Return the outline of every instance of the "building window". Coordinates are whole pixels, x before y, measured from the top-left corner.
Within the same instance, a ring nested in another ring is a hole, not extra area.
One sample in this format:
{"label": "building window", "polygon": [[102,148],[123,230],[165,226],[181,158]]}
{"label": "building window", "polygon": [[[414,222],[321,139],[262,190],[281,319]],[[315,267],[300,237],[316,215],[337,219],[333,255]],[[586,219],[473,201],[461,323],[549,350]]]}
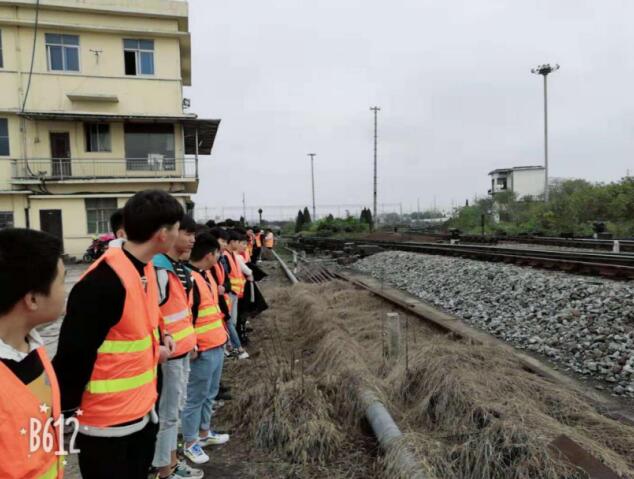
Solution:
{"label": "building window", "polygon": [[144,40],[124,39],[124,53],[125,75],[154,75],[154,40]]}
{"label": "building window", "polygon": [[45,34],[48,65],[49,71],[70,71],[79,72],[79,36],[75,35],[51,34]]}
{"label": "building window", "polygon": [[4,67],[3,60],[3,55],[2,36],[2,32],[0,29],[0,68],[2,68]]}
{"label": "building window", "polygon": [[125,150],[128,170],[156,170],[171,171],[175,170],[175,144],[174,125],[170,124],[143,124],[132,123],[124,125]]}
{"label": "building window", "polygon": [[0,229],[11,228],[14,226],[14,222],[13,213],[14,212],[0,211]]}
{"label": "building window", "polygon": [[86,152],[110,152],[111,148],[110,125],[102,123],[87,123],[85,126],[86,148]]}
{"label": "building window", "polygon": [[117,198],[96,198],[94,199],[86,199],[85,202],[87,218],[88,234],[97,234],[108,233],[110,228],[109,220],[111,215],[117,210]]}
{"label": "building window", "polygon": [[6,156],[10,155],[9,140],[8,123],[8,119],[4,118],[0,118],[0,156]]}

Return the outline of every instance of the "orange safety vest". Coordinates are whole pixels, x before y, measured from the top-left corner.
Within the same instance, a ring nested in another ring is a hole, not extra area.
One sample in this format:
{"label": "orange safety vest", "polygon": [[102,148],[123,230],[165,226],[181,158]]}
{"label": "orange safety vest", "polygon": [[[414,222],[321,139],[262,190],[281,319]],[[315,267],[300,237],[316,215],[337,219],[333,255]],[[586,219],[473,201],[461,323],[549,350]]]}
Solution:
{"label": "orange safety vest", "polygon": [[[55,372],[44,348],[40,347],[36,350],[43,365],[45,373],[51,387],[53,401],[51,414],[40,409],[42,403],[33,393],[7,366],[0,362],[0,416],[0,449],[4,457],[0,464],[0,477],[8,479],[32,478],[37,479],[60,479],[64,476],[62,462],[65,456],[56,456],[56,452],[63,449],[64,445],[59,443],[60,428],[52,423],[59,418],[61,413],[59,388]],[[38,442],[31,444],[32,436],[37,430],[31,427],[31,421],[37,421],[39,432],[37,432]],[[32,452],[30,446],[37,446]]]}
{"label": "orange safety vest", "polygon": [[112,268],[119,278],[126,291],[125,301],[121,319],[116,325],[111,328],[97,352],[97,356],[90,379],[83,394],[80,407],[83,413],[78,419],[82,425],[97,427],[107,427],[132,421],[143,417],[151,411],[157,399],[156,373],[159,357],[158,323],[160,314],[159,307],[159,294],[155,271],[151,261],[144,267],[145,286],[137,270],[121,248],[110,248],[85,272],[84,276],[104,261]]}
{"label": "orange safety vest", "polygon": [[[218,302],[218,288],[216,283],[208,276],[208,278],[212,280],[208,283],[200,273],[193,271],[192,277],[198,289],[200,296],[200,303],[198,307],[198,317],[194,328],[196,333],[196,339],[199,352],[218,347],[223,345],[227,342],[228,338],[223,322],[223,314],[220,309]],[[193,304],[193,294],[191,294],[192,302]]]}
{"label": "orange safety vest", "polygon": [[273,233],[269,233],[265,236],[264,241],[264,246],[267,248],[273,248],[274,246],[274,237]]}
{"label": "orange safety vest", "polygon": [[196,344],[196,337],[192,322],[192,317],[189,300],[185,290],[178,276],[171,271],[167,271],[168,277],[168,299],[164,304],[160,306],[164,331],[170,334],[175,342],[175,350],[170,357],[178,357],[186,354],[193,350]]}
{"label": "orange safety vest", "polygon": [[[221,264],[217,263],[214,267],[218,280],[217,285],[224,285],[226,276],[225,271]],[[227,292],[224,293],[224,298],[228,308],[231,312],[232,304],[231,298]],[[206,271],[205,274],[207,278],[211,281],[215,281],[210,271]]]}
{"label": "orange safety vest", "polygon": [[255,235],[255,245],[257,248],[261,248],[262,246],[262,233],[258,233],[256,234]]}
{"label": "orange safety vest", "polygon": [[245,262],[245,263],[249,263],[251,259],[251,252],[247,250],[239,254],[244,258]]}
{"label": "orange safety vest", "polygon": [[226,256],[231,268],[231,272],[229,274],[230,282],[232,287],[232,291],[240,298],[244,297],[244,292],[246,281],[246,279],[235,258],[235,254],[231,253],[225,252],[225,256]]}

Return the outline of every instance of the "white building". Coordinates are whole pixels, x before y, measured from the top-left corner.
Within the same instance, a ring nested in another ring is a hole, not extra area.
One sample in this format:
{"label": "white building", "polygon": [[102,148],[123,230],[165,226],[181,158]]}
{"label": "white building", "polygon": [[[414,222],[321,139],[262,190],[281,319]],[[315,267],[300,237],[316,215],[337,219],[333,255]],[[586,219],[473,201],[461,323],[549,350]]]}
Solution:
{"label": "white building", "polygon": [[519,200],[525,197],[536,197],[543,196],[544,192],[545,176],[545,168],[542,166],[522,166],[516,167],[492,170],[489,174],[491,178],[491,188],[487,191],[491,195],[506,191],[513,191]]}

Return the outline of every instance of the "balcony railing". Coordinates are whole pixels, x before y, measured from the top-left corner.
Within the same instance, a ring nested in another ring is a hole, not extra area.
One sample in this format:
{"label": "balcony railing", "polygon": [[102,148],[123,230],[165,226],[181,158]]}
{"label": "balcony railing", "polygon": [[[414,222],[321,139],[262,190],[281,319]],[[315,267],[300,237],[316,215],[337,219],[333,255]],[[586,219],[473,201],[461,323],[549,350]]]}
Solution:
{"label": "balcony railing", "polygon": [[40,180],[53,181],[103,179],[195,179],[197,175],[196,158],[169,158],[158,155],[154,155],[147,158],[97,158],[93,159],[81,158],[52,158],[22,159],[12,160],[12,179],[17,180]]}

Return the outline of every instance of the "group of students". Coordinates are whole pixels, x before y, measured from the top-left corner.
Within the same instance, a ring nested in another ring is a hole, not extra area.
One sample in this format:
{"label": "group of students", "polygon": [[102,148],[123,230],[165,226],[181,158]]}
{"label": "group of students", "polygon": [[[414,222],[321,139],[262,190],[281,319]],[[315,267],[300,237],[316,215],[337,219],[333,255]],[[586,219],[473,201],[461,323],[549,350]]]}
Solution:
{"label": "group of students", "polygon": [[63,431],[75,425],[69,449],[79,453],[79,467],[83,478],[145,479],[152,470],[161,478],[201,478],[205,474],[177,456],[178,423],[182,430],[185,457],[196,465],[210,460],[203,448],[228,442],[229,435],[215,432],[212,423],[214,408],[230,397],[228,388],[220,389],[224,357],[249,358],[244,346],[248,339],[246,310],[259,312],[267,307],[254,281],[265,275],[256,265],[262,247],[273,247],[272,239],[255,230],[230,229],[200,225],[184,214],[181,204],[169,194],[155,189],[137,193],[110,219],[117,238],[111,242],[106,252],[86,270],[69,295],[55,358],[50,362],[36,327],[59,318],[64,308],[64,270],[61,241],[45,233],[24,229],[0,230],[0,440],[3,459],[0,463],[0,478],[62,478],[65,461]]}

